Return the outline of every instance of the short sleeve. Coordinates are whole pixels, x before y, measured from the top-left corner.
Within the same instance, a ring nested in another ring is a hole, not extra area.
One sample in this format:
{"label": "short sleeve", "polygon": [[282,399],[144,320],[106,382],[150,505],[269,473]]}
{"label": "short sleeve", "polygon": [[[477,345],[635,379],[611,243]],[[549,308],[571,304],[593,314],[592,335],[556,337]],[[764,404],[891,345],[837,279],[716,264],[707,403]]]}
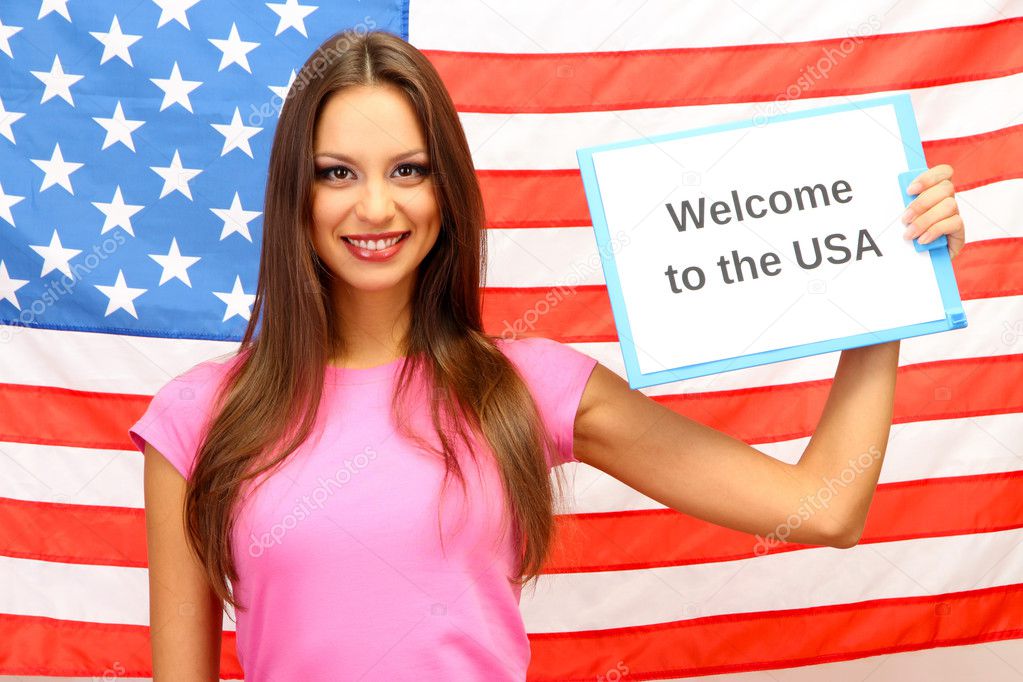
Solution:
{"label": "short sleeve", "polygon": [[163,385],[152,398],[146,410],[128,431],[133,444],[140,452],[144,452],[146,441],[166,458],[187,480],[193,471],[200,441],[211,415],[212,406],[226,365],[212,361],[207,361],[197,365]]}
{"label": "short sleeve", "polygon": [[504,341],[506,354],[517,366],[530,388],[539,410],[557,446],[556,461],[548,463],[553,467],[567,462],[578,461],[574,454],[574,423],[583,392],[590,376],[597,363],[596,359],[577,350],[572,346],[544,337],[529,337]]}

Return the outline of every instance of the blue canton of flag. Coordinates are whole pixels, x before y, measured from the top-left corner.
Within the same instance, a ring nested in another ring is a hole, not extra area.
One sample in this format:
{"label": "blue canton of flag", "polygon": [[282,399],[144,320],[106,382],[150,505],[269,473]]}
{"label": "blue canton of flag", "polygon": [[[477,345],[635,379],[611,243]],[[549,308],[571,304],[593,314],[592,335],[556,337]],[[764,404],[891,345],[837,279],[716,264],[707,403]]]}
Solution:
{"label": "blue canton of flag", "polygon": [[275,2],[224,2],[220,0],[140,0],[126,1],[43,0],[0,4],[0,234],[0,324],[152,336],[239,340],[250,316],[258,272],[264,187],[273,129],[285,96],[304,60],[332,33],[350,27],[387,30],[407,39],[407,10],[401,1],[327,3],[298,0]]}

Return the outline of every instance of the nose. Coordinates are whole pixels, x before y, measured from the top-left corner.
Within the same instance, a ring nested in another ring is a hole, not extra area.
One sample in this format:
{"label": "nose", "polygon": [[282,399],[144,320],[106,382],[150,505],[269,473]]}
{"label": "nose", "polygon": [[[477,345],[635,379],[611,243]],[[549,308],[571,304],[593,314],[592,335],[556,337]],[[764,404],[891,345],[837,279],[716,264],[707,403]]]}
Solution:
{"label": "nose", "polygon": [[395,206],[389,187],[386,182],[374,177],[365,183],[364,189],[355,206],[356,216],[363,222],[375,224],[386,224],[393,218],[395,211]]}

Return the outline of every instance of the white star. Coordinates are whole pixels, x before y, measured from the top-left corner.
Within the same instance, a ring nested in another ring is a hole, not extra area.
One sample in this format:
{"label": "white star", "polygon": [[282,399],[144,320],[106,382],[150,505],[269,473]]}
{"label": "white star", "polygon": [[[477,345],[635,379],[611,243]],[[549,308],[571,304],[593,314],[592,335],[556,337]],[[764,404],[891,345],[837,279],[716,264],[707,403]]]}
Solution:
{"label": "white star", "polygon": [[135,236],[131,223],[131,217],[143,209],[145,205],[129,205],[124,202],[119,184],[110,203],[90,202],[105,215],[105,220],[100,234],[104,234],[115,227],[121,227],[134,237]]}
{"label": "white star", "polygon": [[72,21],[66,4],[70,0],[42,0],[37,20],[46,16],[52,12],[57,12],[68,21]]}
{"label": "white star", "polygon": [[287,84],[283,86],[268,86],[269,88],[282,102],[286,100],[291,87],[296,78],[296,73],[294,69],[292,69]]}
{"label": "white star", "polygon": [[5,26],[1,20],[0,22],[0,49],[9,56],[13,58],[13,53],[9,41],[12,36],[21,31],[24,27],[9,25]]}
{"label": "white star", "polygon": [[188,182],[201,173],[202,169],[183,168],[178,151],[176,148],[170,167],[152,167],[150,168],[164,179],[164,183],[159,199],[176,190],[180,192],[191,200],[192,198]]}
{"label": "white star", "polygon": [[70,278],[74,278],[68,261],[81,252],[81,250],[64,248],[60,241],[58,233],[54,230],[49,246],[33,245],[28,245],[45,259],[40,276],[44,276],[53,270],[58,269]]}
{"label": "white star", "polygon": [[120,142],[133,151],[135,150],[131,134],[146,122],[139,120],[129,120],[125,118],[120,101],[118,100],[112,118],[92,117],[96,122],[106,130],[105,138],[102,146],[104,150],[116,142]]}
{"label": "white star", "polygon": [[70,178],[70,174],[83,167],[84,163],[68,162],[64,160],[58,143],[55,143],[54,150],[49,160],[39,159],[30,160],[45,173],[40,189],[40,193],[53,185],[58,184],[65,188],[69,193],[74,194]]}
{"label": "white star", "polygon": [[238,315],[249,321],[251,312],[249,306],[255,301],[255,295],[245,294],[240,281],[240,277],[236,276],[235,282],[231,292],[211,292],[227,305],[224,317],[222,321],[226,321],[235,315]]}
{"label": "white star", "polygon": [[31,71],[31,73],[46,85],[40,103],[44,103],[55,96],[59,96],[73,106],[75,106],[70,90],[71,85],[75,84],[84,77],[83,75],[65,74],[59,59],[59,55],[55,55],[53,63],[49,72],[39,71]]}
{"label": "white star", "polygon": [[163,269],[159,285],[163,284],[173,278],[177,278],[191,288],[191,285],[187,269],[199,261],[201,257],[182,256],[175,238],[173,238],[168,255],[148,254],[151,258],[159,264]]}
{"label": "white star", "polygon": [[237,232],[252,243],[252,238],[249,232],[248,223],[256,217],[261,215],[261,211],[249,211],[242,208],[238,192],[235,192],[230,209],[214,208],[209,209],[223,221],[223,226],[220,240],[224,240],[228,235]]}
{"label": "white star", "polygon": [[200,0],[152,0],[161,8],[161,14],[158,20],[157,28],[159,28],[172,20],[178,21],[181,25],[190,30],[186,12],[192,7],[197,4]]}
{"label": "white star", "polygon": [[138,320],[138,316],[133,303],[134,299],[145,293],[147,289],[128,287],[124,278],[123,271],[119,269],[115,284],[111,286],[99,285],[93,285],[110,299],[105,313],[105,317],[122,308]]}
{"label": "white star", "polygon": [[210,39],[208,40],[222,52],[222,57],[218,68],[218,72],[235,62],[251,74],[251,70],[247,58],[248,53],[260,45],[260,43],[241,40],[235,23],[232,24],[228,39]]}
{"label": "white star", "polygon": [[3,260],[0,260],[0,300],[6,300],[13,304],[16,309],[22,310],[15,294],[16,291],[28,283],[29,280],[12,279],[8,273],[6,265]]}
{"label": "white star", "polygon": [[304,20],[306,17],[318,8],[318,6],[304,5],[299,5],[297,0],[286,0],[284,4],[276,3],[266,3],[267,7],[279,16],[279,20],[275,35],[278,35],[288,28],[293,28],[304,36],[308,37],[306,31]]}
{"label": "white star", "polygon": [[3,190],[3,185],[0,185],[0,217],[7,221],[11,227],[15,227],[14,222],[14,215],[10,213],[10,208],[16,203],[26,197],[13,194],[5,194]]}
{"label": "white star", "polygon": [[15,139],[12,128],[13,124],[25,116],[25,113],[5,110],[2,100],[0,100],[0,135],[2,135],[15,144]]}
{"label": "white star", "polygon": [[129,47],[141,39],[142,35],[124,34],[121,29],[116,13],[113,18],[109,32],[90,32],[91,35],[103,44],[104,50],[100,62],[101,66],[111,58],[116,56],[129,65],[134,66],[129,52]]}
{"label": "white star", "polygon": [[151,81],[164,91],[164,97],[159,111],[162,111],[172,104],[177,103],[193,114],[189,94],[203,83],[200,81],[191,81],[182,79],[178,65],[175,60],[170,76],[166,79],[150,78]]}
{"label": "white star", "polygon": [[230,124],[211,124],[225,139],[221,155],[225,155],[231,150],[236,148],[240,149],[251,158],[254,158],[248,140],[263,129],[262,128],[243,125],[238,106],[236,107]]}
{"label": "white star", "polygon": [[5,194],[2,185],[0,185],[0,216],[13,227],[15,225],[12,212],[11,207],[26,198],[22,196]]}

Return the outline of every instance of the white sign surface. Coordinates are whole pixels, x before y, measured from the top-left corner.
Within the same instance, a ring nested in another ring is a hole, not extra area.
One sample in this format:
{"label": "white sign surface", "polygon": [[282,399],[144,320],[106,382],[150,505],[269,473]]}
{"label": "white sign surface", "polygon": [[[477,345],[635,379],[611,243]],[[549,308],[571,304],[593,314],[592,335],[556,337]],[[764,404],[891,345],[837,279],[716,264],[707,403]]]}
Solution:
{"label": "white sign surface", "polygon": [[918,250],[903,237],[905,202],[898,175],[910,169],[895,106],[843,110],[650,142],[643,141],[592,152],[592,171],[599,190],[603,241],[624,242],[613,254],[602,248],[604,262],[620,335],[628,329],[628,349],[643,374],[944,319],[947,314],[929,250]]}

